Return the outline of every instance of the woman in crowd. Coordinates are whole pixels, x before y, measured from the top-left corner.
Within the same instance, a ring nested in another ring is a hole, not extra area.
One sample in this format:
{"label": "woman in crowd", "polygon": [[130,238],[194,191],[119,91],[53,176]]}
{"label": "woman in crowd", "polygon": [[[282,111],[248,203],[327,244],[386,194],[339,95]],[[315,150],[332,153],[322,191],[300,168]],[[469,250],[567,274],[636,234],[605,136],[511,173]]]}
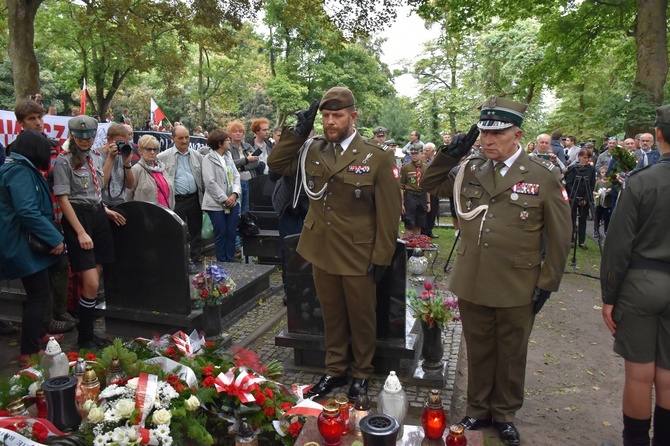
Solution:
{"label": "woman in crowd", "polygon": [[252,149],[243,141],[245,130],[243,125],[238,121],[234,121],[229,123],[226,130],[231,139],[230,149],[230,153],[237,169],[240,175],[240,182],[242,190],[241,197],[241,211],[243,212],[249,209],[249,189],[248,182],[251,178],[256,176],[256,170],[260,165],[258,156],[252,155]]}
{"label": "woman in crowd", "polygon": [[235,255],[235,240],[239,218],[239,206],[238,202],[241,194],[240,176],[229,153],[230,147],[230,138],[227,132],[217,129],[210,133],[207,141],[211,150],[202,160],[202,174],[205,191],[202,202],[202,209],[208,213],[214,230],[216,261],[227,262],[233,262]]}
{"label": "woman in crowd", "polygon": [[[26,303],[23,310],[20,354],[19,363],[26,364],[30,356],[39,352],[42,344],[49,339],[42,339],[45,335],[43,319],[51,288],[49,273],[49,267],[57,266],[64,247],[62,234],[54,226],[53,208],[48,183],[38,169],[47,170],[50,162],[50,143],[42,134],[34,130],[22,131],[12,145],[12,152],[0,170],[0,252],[0,274],[8,279],[21,278],[26,294]],[[42,252],[32,248],[27,240],[29,235],[37,238],[51,249],[47,252]]]}
{"label": "woman in crowd", "polygon": [[528,154],[530,154],[534,152],[535,150],[535,143],[534,141],[530,141],[527,145],[525,149]]}
{"label": "woman in crowd", "polygon": [[103,206],[101,192],[107,181],[102,172],[102,158],[97,150],[92,150],[98,124],[96,120],[88,116],[80,115],[68,120],[69,136],[69,153],[58,157],[54,169],[54,193],[57,197],[64,216],[63,227],[71,270],[79,273],[82,283],[82,289],[79,301],[79,316],[80,320],[78,341],[80,348],[97,349],[106,345],[107,341],[94,335],[95,308],[100,276],[103,264],[112,263],[114,259],[114,248],[108,216],[118,225],[126,224],[122,215]]}
{"label": "woman in crowd", "polygon": [[144,201],[159,204],[167,208],[173,209],[175,203],[173,181],[170,175],[166,173],[161,162],[156,159],[159,149],[159,144],[157,139],[151,135],[144,135],[138,140],[139,151],[141,158],[137,164],[131,168],[135,178],[135,187],[128,190],[126,197],[126,201]]}
{"label": "woman in crowd", "polygon": [[[585,244],[586,232],[586,226],[587,216],[590,211],[590,205],[595,184],[596,176],[596,171],[594,166],[590,163],[591,159],[591,152],[586,149],[581,149],[578,155],[578,163],[573,163],[567,170],[565,176],[566,188],[572,209],[572,214],[573,236],[577,231],[578,241],[573,239],[574,244],[578,242],[581,249],[588,250]],[[575,232],[578,214],[579,218],[578,226]]]}

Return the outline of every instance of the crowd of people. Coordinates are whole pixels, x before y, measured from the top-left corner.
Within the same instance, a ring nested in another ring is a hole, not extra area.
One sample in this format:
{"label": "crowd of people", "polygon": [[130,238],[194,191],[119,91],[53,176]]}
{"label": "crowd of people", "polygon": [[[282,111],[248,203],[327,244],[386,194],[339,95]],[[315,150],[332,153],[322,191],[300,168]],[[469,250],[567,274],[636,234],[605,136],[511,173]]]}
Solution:
{"label": "crowd of people", "polygon": [[[26,292],[20,361],[25,364],[53,334],[74,329],[75,319],[66,311],[62,277],[70,271],[79,274],[82,286],[78,301],[78,342],[81,348],[100,348],[108,342],[95,334],[93,325],[101,270],[115,259],[111,226],[127,224],[115,206],[126,201],[146,201],[172,210],[187,224],[191,273],[201,261],[203,211],[213,223],[216,261],[232,262],[239,251],[238,220],[249,207],[249,180],[267,174],[275,184],[273,198],[281,237],[301,233],[297,251],[310,263],[325,325],[325,373],[306,395],[322,397],[353,379],[348,394],[350,402],[369,390],[376,339],[376,287],[386,276],[395,248],[400,220],[408,236],[438,237],[433,232],[440,197],[450,197],[460,241],[448,288],[457,295],[467,350],[468,380],[466,415],[459,423],[467,430],[493,425],[506,445],[521,444],[514,417],[523,404],[527,344],[537,313],[559,287],[571,242],[585,249],[587,219],[594,220],[594,237],[600,239],[600,224],[608,234],[601,269],[604,322],[615,338],[615,351],[627,361],[623,405],[624,445],[649,444],[652,392],[655,387],[654,445],[670,443],[670,363],[667,354],[669,249],[664,223],[668,220],[667,207],[659,206],[670,175],[670,105],[658,108],[655,134],[643,133],[621,141],[608,136],[596,151],[595,140],[580,141],[559,131],[539,135],[523,149],[521,128],[527,105],[495,96],[483,103],[479,119],[467,133],[444,134],[442,144],[423,143],[417,130],[404,147],[387,138],[389,130],[379,125],[368,139],[356,129],[357,113],[353,93],[345,87],[334,87],[298,114],[295,127],[276,129],[270,139],[270,123],[265,117],[253,120],[249,128],[254,137],[245,142],[246,127],[238,120],[205,133],[199,126],[193,133],[207,138],[207,146],[195,149],[190,142],[191,131],[177,122],[171,131],[173,146],[161,152],[157,138],[144,134],[135,146],[127,111],[107,129],[105,145],[93,147],[100,120],[79,113],[68,121],[69,137],[64,147],[45,135],[43,125],[44,108],[34,98],[16,103],[15,114],[23,130],[6,150],[7,157],[0,169],[1,274],[8,279],[21,279]],[[317,112],[321,113],[323,136],[313,133]]]}

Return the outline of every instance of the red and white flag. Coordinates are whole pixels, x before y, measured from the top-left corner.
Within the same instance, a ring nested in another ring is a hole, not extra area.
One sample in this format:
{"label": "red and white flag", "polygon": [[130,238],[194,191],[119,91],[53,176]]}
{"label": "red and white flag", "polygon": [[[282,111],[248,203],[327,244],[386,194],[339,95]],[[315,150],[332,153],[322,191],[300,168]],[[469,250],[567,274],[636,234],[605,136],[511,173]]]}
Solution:
{"label": "red and white flag", "polygon": [[80,104],[80,113],[81,115],[85,115],[86,109],[87,96],[86,83],[86,79],[83,80],[83,85],[81,93]]}
{"label": "red and white flag", "polygon": [[166,117],[164,113],[158,106],[154,100],[155,99],[151,98],[151,112],[152,122],[157,125],[160,125],[161,121]]}

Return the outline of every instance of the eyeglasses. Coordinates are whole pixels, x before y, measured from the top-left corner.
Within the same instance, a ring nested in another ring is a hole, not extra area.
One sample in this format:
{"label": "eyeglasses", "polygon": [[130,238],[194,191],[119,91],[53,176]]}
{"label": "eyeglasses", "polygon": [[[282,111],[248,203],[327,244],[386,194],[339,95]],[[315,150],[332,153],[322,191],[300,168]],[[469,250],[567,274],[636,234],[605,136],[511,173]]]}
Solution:
{"label": "eyeglasses", "polygon": [[73,134],[74,139],[81,141],[89,141],[95,139],[92,137],[84,137],[74,136]]}
{"label": "eyeglasses", "polygon": [[144,150],[150,152],[157,152],[160,150],[157,148],[151,148],[147,147],[142,150]]}

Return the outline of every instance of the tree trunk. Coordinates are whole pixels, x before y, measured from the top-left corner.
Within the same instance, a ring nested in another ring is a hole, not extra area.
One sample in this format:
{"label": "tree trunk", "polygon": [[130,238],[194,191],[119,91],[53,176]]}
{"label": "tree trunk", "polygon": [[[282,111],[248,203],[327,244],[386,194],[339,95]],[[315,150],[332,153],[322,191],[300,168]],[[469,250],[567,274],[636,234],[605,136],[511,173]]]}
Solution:
{"label": "tree trunk", "polygon": [[[649,109],[662,105],[665,84],[668,72],[667,28],[667,14],[668,0],[638,0],[636,32],[637,66],[634,84],[633,99],[649,103]],[[642,117],[638,116],[628,115],[626,133],[628,136],[652,130],[654,116]]]}
{"label": "tree trunk", "polygon": [[34,50],[34,22],[37,11],[43,0],[7,0],[9,35],[8,50],[13,69],[13,75],[15,99],[18,101],[38,92],[40,87],[39,78],[39,67]]}
{"label": "tree trunk", "polygon": [[199,54],[198,77],[198,85],[199,107],[199,114],[198,125],[202,126],[205,120],[206,116],[206,101],[204,88],[203,69],[204,62],[203,57],[203,49],[202,45],[199,45]]}

